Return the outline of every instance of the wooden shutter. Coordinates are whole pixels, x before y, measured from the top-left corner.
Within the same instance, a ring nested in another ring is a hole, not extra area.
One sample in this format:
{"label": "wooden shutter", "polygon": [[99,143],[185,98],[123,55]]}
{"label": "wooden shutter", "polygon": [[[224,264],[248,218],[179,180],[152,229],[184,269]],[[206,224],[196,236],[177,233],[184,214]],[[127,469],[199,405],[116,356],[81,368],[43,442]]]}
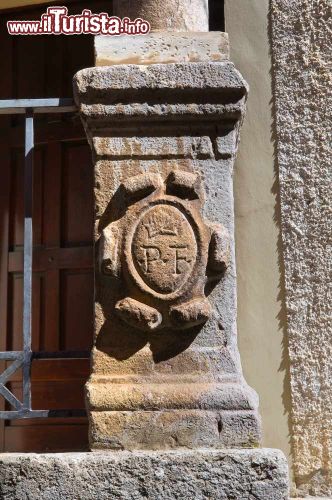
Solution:
{"label": "wooden shutter", "polygon": [[[33,309],[32,325],[33,351],[90,350],[93,336],[93,172],[90,152],[78,115],[38,115],[35,120],[34,204]],[[93,38],[89,36],[8,36],[6,26],[7,19],[38,19],[47,5],[1,14],[0,43],[3,55],[0,61],[0,99],[56,97],[72,97],[72,77],[79,69],[93,65]],[[23,258],[23,152],[24,136],[23,119],[19,116],[0,116],[0,350],[20,350],[22,345]],[[87,448],[87,422],[85,418],[0,421],[0,451],[37,451],[83,450]],[[34,360],[32,370],[32,409],[84,408],[84,385],[89,372],[89,361],[78,359]],[[110,11],[110,1],[70,2],[69,13],[79,13],[86,7],[95,12]],[[20,397],[20,373],[16,372],[8,387]],[[1,410],[8,407],[1,399]]]}

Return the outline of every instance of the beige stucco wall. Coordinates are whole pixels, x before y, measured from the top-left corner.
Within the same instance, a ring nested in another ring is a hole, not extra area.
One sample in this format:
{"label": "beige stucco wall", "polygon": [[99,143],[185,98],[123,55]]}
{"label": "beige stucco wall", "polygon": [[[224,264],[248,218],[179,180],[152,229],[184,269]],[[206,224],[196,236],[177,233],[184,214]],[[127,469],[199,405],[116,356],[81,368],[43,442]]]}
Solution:
{"label": "beige stucco wall", "polygon": [[272,128],[271,100],[272,96],[270,71],[271,63],[269,52],[268,27],[268,0],[225,0],[226,29],[230,38],[231,58],[250,85],[247,113],[241,134],[241,140],[235,172],[236,249],[238,282],[238,317],[239,345],[245,377],[248,383],[257,390],[260,397],[260,407],[263,423],[264,437],[263,446],[281,448],[290,460],[289,430],[288,425],[289,393],[288,365],[286,345],[282,283],[280,264],[281,260],[279,217],[273,143],[271,138]]}
{"label": "beige stucco wall", "polygon": [[332,496],[332,392],[331,388],[332,354],[331,264],[332,260],[331,236],[332,230],[331,155],[331,115],[332,93],[331,56],[332,34],[332,5],[330,0],[304,0],[297,2],[290,0],[271,0],[271,46],[273,65],[276,141],[280,188],[283,252],[284,257],[288,340],[292,402],[292,453],[297,495]]}

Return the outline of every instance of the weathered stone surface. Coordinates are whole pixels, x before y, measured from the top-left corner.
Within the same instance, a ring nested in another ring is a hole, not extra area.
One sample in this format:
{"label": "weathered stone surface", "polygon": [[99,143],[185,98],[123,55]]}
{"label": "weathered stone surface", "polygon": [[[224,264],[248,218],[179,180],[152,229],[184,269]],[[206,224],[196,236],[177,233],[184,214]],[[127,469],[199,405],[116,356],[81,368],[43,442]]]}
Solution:
{"label": "weathered stone surface", "polygon": [[180,31],[209,31],[208,6],[208,0],[113,0],[113,14],[121,18],[128,17],[131,19],[142,18],[150,23],[152,30],[158,30],[175,32]]}
{"label": "weathered stone surface", "polygon": [[272,48],[276,121],[277,155],[279,174],[282,232],[285,276],[285,289],[287,313],[287,328],[292,406],[291,417],[293,461],[298,495],[332,495],[332,402],[331,379],[332,370],[331,269],[332,198],[331,193],[331,107],[332,103],[331,52],[331,1],[325,0],[294,2],[290,0],[272,0],[271,7]]}
{"label": "weathered stone surface", "polygon": [[[124,197],[130,202],[121,218],[107,226],[101,234],[99,260],[102,269],[107,274],[123,280],[125,297],[121,298],[115,305],[115,311],[123,321],[144,331],[155,330],[163,328],[189,328],[207,321],[211,314],[211,307],[204,293],[207,282],[207,272],[210,281],[216,281],[227,266],[229,251],[229,236],[227,231],[222,225],[207,223],[201,217],[202,202],[200,198],[202,191],[201,179],[199,175],[181,171],[170,172],[164,183],[161,175],[148,173],[130,177],[119,186],[124,192]],[[116,250],[113,243],[116,239],[118,243]]]}
{"label": "weathered stone surface", "polygon": [[90,421],[90,447],[95,450],[108,448],[133,449],[193,448],[254,447],[260,443],[260,422],[257,397],[244,381],[236,341],[236,278],[234,258],[232,174],[240,124],[244,112],[247,86],[232,64],[226,63],[190,63],[143,66],[100,67],[81,71],[75,77],[75,95],[93,152],[95,164],[96,244],[102,263],[96,277],[96,340],[92,355],[92,374],[87,385],[87,397]]}
{"label": "weathered stone surface", "polygon": [[[214,156],[212,143],[210,137],[148,137],[143,137],[139,136],[135,137],[101,137],[97,136],[93,138],[93,146],[98,156],[114,157],[116,161],[119,156],[124,157],[128,157],[128,159],[156,156],[156,151],[160,157],[177,158],[180,156],[191,159],[198,158],[209,158]],[[218,138],[218,151],[220,148],[220,154],[227,154],[229,150],[228,145]]]}
{"label": "weathered stone surface", "polygon": [[[74,78],[74,91],[78,105],[86,125],[97,127],[104,136],[113,135],[102,129],[110,124],[129,122],[134,126],[138,120],[141,125],[143,117],[146,125],[148,121],[171,121],[174,128],[174,119],[178,122],[185,120],[196,121],[201,120],[218,122],[223,145],[229,149],[226,138],[234,127],[232,123],[224,120],[239,120],[243,114],[247,94],[248,86],[231,62],[222,63],[158,64],[148,66],[130,65],[122,65],[111,67],[88,68],[77,73]],[[168,130],[168,135],[177,137],[173,127],[173,131]],[[100,137],[95,129],[94,136]]]}
{"label": "weathered stone surface", "polygon": [[[248,86],[232,63],[228,61],[217,63],[206,62],[191,64],[180,63],[168,64],[159,64],[142,67],[138,65],[120,65],[116,67],[99,67],[87,68],[78,72],[74,77],[74,91],[77,97],[77,101],[85,115],[89,114],[90,108],[84,108],[83,104],[93,104],[95,99],[96,106],[100,98],[105,102],[114,102],[125,95],[134,103],[136,102],[133,96],[138,97],[138,93],[134,94],[135,89],[144,96],[144,100],[153,101],[154,97],[153,90],[159,89],[169,93],[164,95],[163,101],[169,101],[170,97],[174,95],[171,90],[173,89],[178,91],[176,95],[180,97],[181,91],[191,91],[189,95],[197,95],[192,104],[201,100],[205,92],[214,90],[209,100],[207,94],[204,100],[212,106],[217,95],[223,103],[229,101],[243,105],[239,100],[247,95]],[[96,108],[96,113],[101,114],[102,108]],[[118,106],[118,113],[122,114],[124,110]],[[145,90],[149,90],[149,94],[144,94]],[[186,96],[182,94],[183,103]],[[142,97],[137,103],[143,102]],[[127,91],[124,95],[121,91]]]}
{"label": "weathered stone surface", "polygon": [[[149,411],[157,410],[184,409],[198,409],[211,410],[215,409],[231,411],[246,411],[254,409],[257,404],[257,397],[255,392],[250,393],[246,388],[238,384],[226,383],[212,383],[200,382],[199,378],[193,383],[194,379],[182,381],[180,395],[177,390],[177,377],[170,378],[167,384],[159,384],[157,376],[154,383],[146,377],[139,387],[127,376],[121,383],[115,384],[116,376],[112,377],[102,377],[99,383],[99,391],[88,393],[90,404],[92,409],[128,411],[138,409],[145,409]],[[108,390],[113,381],[112,391]]]}
{"label": "weathered stone surface", "polygon": [[160,500],[190,499],[201,500],[225,500],[229,499],[244,500],[288,500],[287,463],[282,453],[274,450],[262,449],[260,450],[233,450],[209,451],[205,450],[162,452],[127,452],[52,454],[39,455],[35,454],[0,454],[0,496],[2,500],[107,500],[115,498],[130,500],[139,500],[145,498]]}
{"label": "weathered stone surface", "polygon": [[[245,448],[256,447],[260,439],[260,433],[255,412],[251,410],[235,411],[221,411],[217,409],[223,404],[213,392],[213,384],[205,384],[199,400],[193,393],[193,389],[189,392],[174,385],[170,400],[170,410],[164,409],[158,410],[158,391],[150,391],[150,386],[136,384],[129,387],[132,392],[132,411],[92,411],[90,417],[90,435],[91,449],[95,451],[108,449],[133,450],[157,450],[182,448],[193,449],[201,447],[208,448]],[[89,391],[101,391],[102,387],[93,385],[93,380],[89,385]],[[145,401],[140,401],[135,392],[144,392]],[[212,408],[210,411],[203,409],[202,399]],[[177,399],[181,402],[178,409],[174,409],[178,403]],[[238,390],[234,395],[234,400],[238,395]],[[236,401],[236,406],[242,404]],[[151,400],[154,395],[155,401]]]}
{"label": "weathered stone surface", "polygon": [[229,59],[229,45],[227,33],[217,32],[200,32],[180,33],[154,32],[147,35],[130,36],[126,35],[114,37],[100,35],[95,38],[95,66],[106,66],[122,64],[148,64],[165,63],[188,62],[221,61]]}

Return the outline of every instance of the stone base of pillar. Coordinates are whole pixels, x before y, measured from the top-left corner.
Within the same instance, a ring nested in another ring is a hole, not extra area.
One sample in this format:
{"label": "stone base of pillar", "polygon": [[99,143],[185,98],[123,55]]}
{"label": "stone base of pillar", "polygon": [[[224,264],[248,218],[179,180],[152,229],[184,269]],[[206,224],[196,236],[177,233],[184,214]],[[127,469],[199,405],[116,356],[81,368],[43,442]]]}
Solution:
{"label": "stone base of pillar", "polygon": [[217,410],[186,409],[186,410],[138,411],[91,411],[89,416],[90,422],[90,445],[92,451],[96,451],[109,449],[116,450],[130,450],[134,449],[147,450],[173,449],[180,448],[212,448],[216,449],[233,448],[253,448],[259,446],[261,429],[258,411],[250,410],[221,411]]}
{"label": "stone base of pillar", "polygon": [[124,451],[101,453],[27,454],[0,454],[0,497],[4,500],[22,500],[28,498],[32,500],[107,500],[115,498],[139,500],[145,498],[160,500],[189,499],[201,500],[206,499],[229,499],[284,500],[288,499],[288,472],[286,459],[281,451],[269,449],[220,450],[215,451],[201,449],[193,450],[130,452]]}

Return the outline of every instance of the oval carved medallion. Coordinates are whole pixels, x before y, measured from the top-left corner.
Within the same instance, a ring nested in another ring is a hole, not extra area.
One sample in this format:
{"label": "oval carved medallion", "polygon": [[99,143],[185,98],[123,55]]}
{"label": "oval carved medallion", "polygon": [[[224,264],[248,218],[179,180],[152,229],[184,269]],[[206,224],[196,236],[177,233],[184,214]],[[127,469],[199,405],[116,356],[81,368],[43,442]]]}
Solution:
{"label": "oval carved medallion", "polygon": [[167,294],[177,291],[189,277],[194,267],[197,255],[197,244],[193,229],[186,216],[177,208],[171,205],[159,204],[149,209],[140,220],[134,234],[132,244],[132,257],[137,271],[145,284],[158,293]]}

